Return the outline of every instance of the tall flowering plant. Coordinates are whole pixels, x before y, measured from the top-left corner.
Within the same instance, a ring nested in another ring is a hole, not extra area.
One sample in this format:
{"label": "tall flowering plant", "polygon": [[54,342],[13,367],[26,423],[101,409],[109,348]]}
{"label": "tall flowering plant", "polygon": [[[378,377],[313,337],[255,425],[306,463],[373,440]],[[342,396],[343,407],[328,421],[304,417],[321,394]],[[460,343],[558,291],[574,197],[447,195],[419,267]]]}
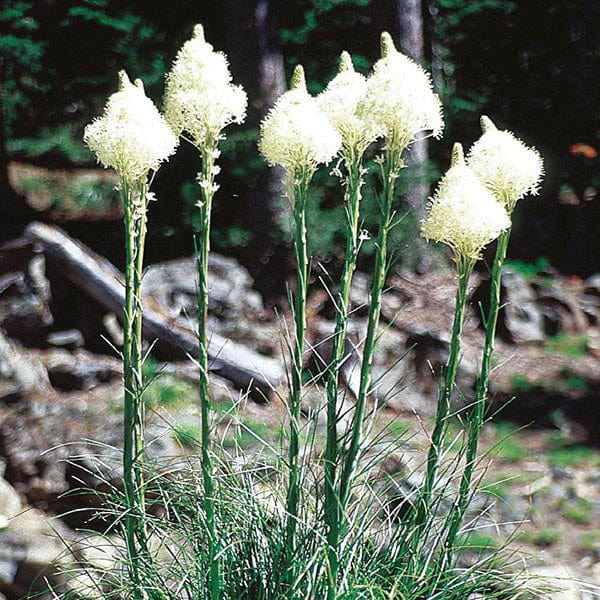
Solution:
{"label": "tall flowering plant", "polygon": [[210,546],[209,550],[211,566],[209,577],[210,599],[214,600],[220,597],[222,589],[222,580],[218,557],[219,551],[219,535],[215,521],[215,489],[214,474],[210,448],[210,414],[212,408],[208,377],[208,340],[206,328],[208,309],[208,262],[210,247],[210,231],[212,202],[219,185],[214,181],[221,168],[215,163],[220,156],[219,143],[224,137],[223,130],[231,123],[241,124],[246,117],[247,97],[242,87],[233,84],[226,56],[220,52],[215,52],[212,45],[206,42],[202,25],[198,24],[194,29],[192,38],[180,49],[167,76],[164,103],[165,116],[174,131],[198,150],[201,160],[201,168],[198,178],[200,197],[197,206],[199,217],[199,227],[195,239],[198,276],[197,297],[198,321],[198,365],[200,373],[199,395],[201,411],[201,443],[204,490],[204,504]]}
{"label": "tall flowering plant", "polygon": [[[503,207],[510,218],[518,201],[528,194],[537,193],[543,174],[543,161],[537,150],[528,147],[510,132],[498,130],[489,117],[483,116],[481,120],[482,136],[471,148],[467,157],[467,164],[485,187]],[[461,478],[458,496],[453,509],[446,545],[450,554],[470,499],[472,478],[477,458],[479,439],[485,416],[485,405],[488,391],[492,353],[500,304],[501,276],[511,232],[511,223],[499,235],[491,274],[490,297],[490,307],[485,319],[485,339],[479,374],[477,379],[475,402],[466,416],[467,444],[464,469]]]}
{"label": "tall flowering plant", "polygon": [[347,449],[341,469],[338,492],[340,506],[346,504],[361,445],[364,413],[367,398],[371,390],[371,372],[381,308],[381,300],[388,268],[388,236],[394,225],[395,214],[393,204],[396,181],[403,166],[402,154],[421,132],[429,132],[436,137],[440,137],[443,129],[443,120],[440,101],[433,91],[430,77],[421,67],[396,49],[389,33],[383,32],[381,36],[381,58],[376,62],[368,79],[365,97],[358,103],[357,114],[365,120],[371,121],[376,130],[385,139],[383,152],[379,160],[383,188],[379,201],[380,214],[375,249],[375,262],[370,294],[370,303],[366,338],[364,343],[358,396],[351,426]]}
{"label": "tall flowering plant", "polygon": [[292,205],[294,221],[294,245],[297,274],[294,307],[295,330],[292,350],[290,392],[290,433],[288,459],[289,482],[286,502],[287,518],[285,546],[289,555],[294,552],[301,483],[301,471],[299,463],[299,425],[302,395],[302,378],[306,324],[306,305],[309,271],[309,260],[306,233],[306,207],[308,190],[314,174],[319,165],[330,162],[340,149],[342,141],[340,134],[325,115],[316,99],[307,92],[303,67],[299,65],[294,71],[290,90],[283,94],[261,124],[261,134],[259,142],[259,149],[270,165],[280,165],[285,169],[288,197]]}
{"label": "tall flowering plant", "polygon": [[175,150],[178,140],[151,100],[147,98],[141,81],[137,79],[133,85],[125,73],[121,70],[119,90],[109,97],[103,114],[85,128],[84,141],[96,155],[99,162],[106,168],[113,168],[119,175],[119,191],[123,203],[126,249],[123,365],[124,369],[124,443],[123,452],[124,484],[127,512],[125,519],[126,540],[135,599],[144,598],[144,587],[140,575],[141,560],[148,556],[145,526],[145,486],[141,462],[144,452],[144,413],[142,367],[142,319],[141,286],[148,203],[152,197],[149,188],[154,174],[159,167]]}
{"label": "tall flowering plant", "polygon": [[438,473],[441,447],[450,411],[450,401],[454,388],[460,353],[462,328],[470,276],[483,248],[494,240],[510,227],[509,216],[505,208],[483,184],[472,169],[465,163],[462,146],[456,143],[453,150],[451,167],[442,179],[436,192],[429,204],[422,225],[421,232],[426,239],[446,244],[452,249],[458,281],[449,357],[444,370],[443,381],[438,398],[436,418],[426,465],[426,472],[422,495],[417,514],[417,527],[421,527],[430,518],[431,499]]}
{"label": "tall flowering plant", "polygon": [[457,275],[457,287],[449,355],[444,369],[439,391],[435,421],[427,458],[425,477],[415,516],[415,529],[410,548],[415,552],[426,524],[432,522],[432,501],[440,465],[440,456],[450,414],[450,403],[455,384],[461,346],[461,337],[468,291],[468,282],[476,262],[480,259],[482,250],[510,227],[510,218],[505,208],[485,186],[465,162],[462,145],[454,144],[451,167],[440,182],[435,194],[429,203],[421,227],[421,233],[426,239],[446,244],[452,249]]}
{"label": "tall flowering plant", "polygon": [[330,82],[317,99],[319,105],[341,136],[340,167],[334,171],[341,177],[344,188],[344,205],[346,216],[346,242],[345,257],[339,291],[334,295],[336,310],[336,322],[332,342],[332,351],[326,374],[327,409],[327,434],[324,465],[325,481],[324,522],[327,530],[329,574],[328,598],[334,598],[339,568],[339,540],[345,506],[339,502],[338,483],[339,450],[338,425],[339,416],[338,405],[339,374],[344,358],[346,331],[350,310],[350,290],[359,250],[359,218],[365,170],[363,163],[364,154],[369,145],[382,135],[381,128],[363,113],[359,114],[358,109],[367,92],[367,79],[355,71],[349,54],[345,51],[340,58],[339,72]]}

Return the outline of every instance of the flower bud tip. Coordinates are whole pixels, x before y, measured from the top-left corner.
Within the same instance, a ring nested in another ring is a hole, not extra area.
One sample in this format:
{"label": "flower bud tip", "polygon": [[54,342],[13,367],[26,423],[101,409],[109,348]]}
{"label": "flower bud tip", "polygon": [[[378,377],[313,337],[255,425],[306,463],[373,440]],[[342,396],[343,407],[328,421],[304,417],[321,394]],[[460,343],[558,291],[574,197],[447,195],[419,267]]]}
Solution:
{"label": "flower bud tip", "polygon": [[192,39],[197,39],[201,41],[205,41],[204,29],[202,25],[203,24],[196,24],[194,27],[193,32]]}
{"label": "flower bud tip", "polygon": [[490,118],[484,115],[480,118],[480,124],[482,132],[483,133],[497,131],[497,129],[495,125]]}
{"label": "flower bud tip", "polygon": [[451,167],[453,167],[465,165],[464,151],[461,143],[455,143],[452,150],[451,163]]}
{"label": "flower bud tip", "polygon": [[129,84],[130,87],[131,83],[131,82],[125,70],[122,70],[118,72],[119,84],[118,90],[120,91],[124,91]]}
{"label": "flower bud tip", "polygon": [[397,50],[392,39],[391,35],[387,31],[381,32],[380,50],[381,48],[381,58],[386,58],[392,54],[397,52]]}
{"label": "flower bud tip", "polygon": [[350,54],[344,50],[340,56],[339,73],[350,72],[354,71],[354,68]]}
{"label": "flower bud tip", "polygon": [[296,90],[298,89],[306,91],[306,86],[305,73],[302,65],[297,65],[294,70],[291,82],[291,89]]}

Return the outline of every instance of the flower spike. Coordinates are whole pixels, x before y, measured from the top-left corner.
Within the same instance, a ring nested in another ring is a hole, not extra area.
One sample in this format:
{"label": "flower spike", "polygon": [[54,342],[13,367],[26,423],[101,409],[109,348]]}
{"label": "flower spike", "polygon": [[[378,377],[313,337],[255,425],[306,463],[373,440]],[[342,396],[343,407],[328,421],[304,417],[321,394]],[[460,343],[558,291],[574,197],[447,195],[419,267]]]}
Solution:
{"label": "flower spike", "polygon": [[506,208],[510,215],[517,202],[527,194],[536,194],[543,175],[543,162],[538,150],[527,146],[509,131],[499,131],[488,116],[482,116],[480,121],[483,134],[479,140],[472,146],[467,158],[467,163],[484,184]]}
{"label": "flower spike", "polygon": [[149,171],[155,171],[174,151],[178,144],[178,140],[154,104],[145,94],[142,82],[138,79],[133,85],[125,71],[119,71],[119,90],[111,95],[107,101],[103,115],[85,127],[84,141],[96,155],[98,160],[104,167],[116,169],[121,179],[131,184],[145,180]]}
{"label": "flower spike", "polygon": [[483,184],[465,163],[462,145],[457,143],[453,146],[451,167],[441,180],[435,194],[430,200],[425,218],[422,223],[421,232],[426,239],[445,243],[453,249],[457,261],[478,259],[483,248],[510,227],[510,219],[504,207]]}

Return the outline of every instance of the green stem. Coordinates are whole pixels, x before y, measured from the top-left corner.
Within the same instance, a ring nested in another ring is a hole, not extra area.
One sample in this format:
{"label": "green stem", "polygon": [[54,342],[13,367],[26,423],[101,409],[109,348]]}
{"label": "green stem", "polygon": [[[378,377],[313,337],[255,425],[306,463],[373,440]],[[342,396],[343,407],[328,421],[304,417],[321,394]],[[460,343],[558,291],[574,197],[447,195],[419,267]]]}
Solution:
{"label": "green stem", "polygon": [[430,516],[432,493],[435,486],[439,469],[439,458],[450,412],[450,402],[455,383],[461,348],[461,336],[468,290],[468,282],[475,263],[473,259],[456,256],[458,283],[455,304],[455,309],[449,357],[444,372],[444,381],[438,399],[436,418],[427,459],[425,480],[416,516],[416,535],[414,536],[415,544],[419,541],[420,535]]}
{"label": "green stem", "polygon": [[340,506],[346,506],[352,479],[362,438],[364,409],[371,384],[371,371],[377,335],[381,306],[381,299],[387,273],[387,254],[388,236],[393,224],[393,218],[392,207],[394,195],[395,183],[402,165],[401,156],[403,146],[399,146],[392,143],[386,152],[386,159],[382,166],[383,184],[383,190],[380,206],[380,216],[379,229],[375,252],[375,263],[371,291],[370,305],[366,338],[364,343],[360,379],[360,384],[350,431],[350,442],[344,458],[340,480],[338,497]]}
{"label": "green stem", "polygon": [[307,191],[313,173],[311,169],[306,168],[294,175],[292,184],[294,224],[294,246],[297,274],[297,283],[294,307],[295,333],[291,369],[290,418],[290,435],[288,455],[288,465],[289,479],[286,502],[286,511],[287,517],[285,543],[286,565],[289,569],[296,545],[296,530],[300,496],[300,480],[301,472],[299,462],[299,426],[303,383],[302,379],[306,324],[306,306],[309,266],[306,231],[306,211]]}
{"label": "green stem", "polygon": [[144,449],[144,415],[142,369],[143,356],[142,341],[142,324],[143,316],[141,300],[141,282],[143,271],[143,259],[146,230],[146,200],[147,184],[143,182],[132,185],[122,181],[121,189],[124,211],[126,257],[125,278],[124,335],[123,357],[124,373],[124,443],[123,452],[124,486],[127,508],[125,523],[126,539],[135,599],[141,600],[144,596],[141,574],[141,567],[144,559],[149,559],[147,551],[147,534],[145,524],[145,487],[142,464]]}
{"label": "green stem", "polygon": [[196,239],[196,253],[198,277],[197,298],[198,326],[198,360],[200,380],[199,389],[199,397],[201,412],[201,440],[202,470],[204,489],[203,505],[206,519],[209,549],[209,596],[211,600],[217,600],[221,597],[222,585],[219,558],[219,540],[217,535],[215,519],[215,494],[214,471],[211,452],[210,427],[210,418],[212,407],[209,380],[207,321],[208,311],[208,264],[210,248],[210,232],[212,199],[214,195],[215,159],[217,144],[209,145],[201,148],[202,168],[199,178],[201,191],[201,200],[198,204],[199,214],[199,228]]}
{"label": "green stem", "polygon": [[500,306],[501,282],[501,275],[511,233],[510,229],[501,234],[498,240],[491,276],[490,307],[485,324],[485,339],[480,374],[477,379],[475,403],[467,417],[467,425],[468,435],[465,465],[461,478],[458,497],[454,507],[445,544],[447,560],[451,559],[452,550],[471,496],[471,483],[476,462],[480,435],[485,416],[485,408],[489,384],[492,357],[498,317]]}
{"label": "green stem", "polygon": [[337,406],[340,369],[344,359],[346,331],[350,308],[350,294],[352,278],[355,270],[359,247],[358,242],[359,211],[361,198],[362,154],[351,148],[344,160],[347,169],[345,203],[347,219],[346,230],[346,244],[345,259],[336,306],[336,320],[331,357],[327,372],[327,435],[325,455],[325,490],[324,519],[327,531],[329,574],[327,599],[332,600],[336,597],[339,563],[339,537],[341,520],[345,507],[340,504],[336,488],[336,476],[338,457],[338,442],[337,429],[338,413]]}

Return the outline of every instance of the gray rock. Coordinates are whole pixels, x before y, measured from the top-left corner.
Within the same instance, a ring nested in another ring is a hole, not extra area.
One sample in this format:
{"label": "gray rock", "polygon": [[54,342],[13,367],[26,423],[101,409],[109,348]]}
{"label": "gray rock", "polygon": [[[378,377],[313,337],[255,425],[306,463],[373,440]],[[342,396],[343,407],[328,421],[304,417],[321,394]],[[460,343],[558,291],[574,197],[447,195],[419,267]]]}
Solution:
{"label": "gray rock", "polygon": [[72,353],[62,349],[55,349],[42,356],[52,387],[65,391],[94,389],[98,385],[119,379],[122,375],[122,367],[121,362],[114,358],[93,354],[83,350]]}
{"label": "gray rock", "polygon": [[0,332],[0,398],[6,402],[15,401],[32,395],[48,393],[50,386],[47,373],[42,364],[25,352],[15,344],[11,342]]}
{"label": "gray rock", "polygon": [[6,583],[17,588],[39,592],[46,591],[49,582],[53,586],[60,582],[62,570],[74,561],[64,545],[71,537],[71,532],[58,520],[47,517],[39,510],[29,508],[10,518],[9,526],[0,532],[0,578]]}
{"label": "gray rock", "polygon": [[[209,260],[209,310],[220,319],[234,318],[246,310],[262,311],[262,300],[259,294],[252,289],[253,281],[247,270],[233,259],[211,253]],[[197,271],[196,261],[193,257],[156,264],[149,267],[144,276],[142,289],[144,294],[152,296],[162,307],[169,308],[173,316],[193,315],[196,311],[196,293]]]}
{"label": "gray rock", "polygon": [[0,530],[8,527],[11,518],[15,517],[21,510],[22,506],[20,496],[12,486],[8,482],[1,478],[0,479]]}
{"label": "gray rock", "polygon": [[81,348],[84,344],[84,338],[81,332],[76,329],[70,329],[68,330],[52,332],[46,338],[47,343],[52,346],[63,348],[70,350]]}
{"label": "gray rock", "polygon": [[[501,300],[502,306],[499,313],[497,332],[501,338],[510,343],[543,342],[546,337],[544,315],[541,308],[537,303],[537,295],[532,285],[520,273],[509,267],[505,267],[502,274],[501,285]],[[481,305],[487,313],[489,309],[490,287],[489,277],[480,283],[472,294],[472,302],[474,306]],[[477,314],[481,321],[481,314],[477,310]]]}
{"label": "gray rock", "polygon": [[45,266],[44,259],[42,255],[32,258],[26,272],[8,273],[0,277],[0,326],[10,338],[18,340],[24,344],[30,346],[43,343],[47,331],[54,321],[49,308],[50,294],[49,284],[44,275]]}
{"label": "gray rock", "polygon": [[[253,281],[247,270],[233,259],[211,254],[209,262],[209,305],[208,330],[234,341],[240,341],[262,354],[270,356],[279,353],[280,328],[278,323],[264,317],[262,297],[252,287]],[[196,314],[197,310],[196,290],[197,270],[195,258],[191,257],[162,263],[151,266],[144,275],[142,287],[144,297],[155,303],[174,319],[176,323],[193,331],[197,328]]]}

